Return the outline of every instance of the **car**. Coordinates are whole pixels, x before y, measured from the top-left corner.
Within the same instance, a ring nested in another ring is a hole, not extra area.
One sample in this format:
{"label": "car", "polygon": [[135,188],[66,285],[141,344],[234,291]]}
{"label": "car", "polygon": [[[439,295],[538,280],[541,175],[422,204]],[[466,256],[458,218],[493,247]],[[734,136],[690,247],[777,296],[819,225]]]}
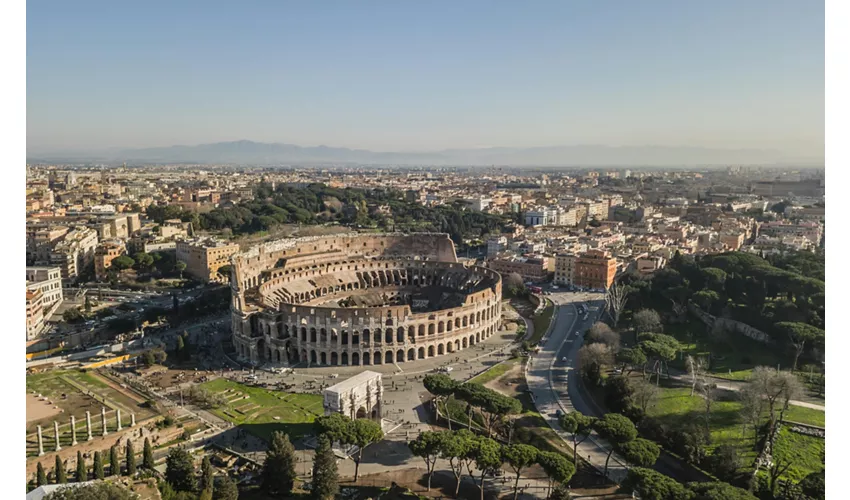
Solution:
{"label": "car", "polygon": [[561,360],[562,362],[566,362],[567,361],[567,357],[562,357]]}

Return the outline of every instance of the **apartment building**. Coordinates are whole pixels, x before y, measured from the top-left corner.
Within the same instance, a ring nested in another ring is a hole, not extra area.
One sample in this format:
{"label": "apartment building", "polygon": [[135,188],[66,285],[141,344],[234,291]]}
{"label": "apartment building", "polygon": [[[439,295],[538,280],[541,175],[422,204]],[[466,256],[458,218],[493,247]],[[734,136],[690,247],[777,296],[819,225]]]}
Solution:
{"label": "apartment building", "polygon": [[42,296],[42,305],[46,308],[50,308],[61,303],[63,299],[63,293],[61,279],[61,269],[58,267],[26,267],[26,273],[27,289],[31,291],[39,291]]}
{"label": "apartment building", "polygon": [[30,290],[28,286],[26,293],[26,336],[27,340],[31,340],[37,337],[42,331],[44,327],[44,319],[42,299],[42,293],[38,290]]}
{"label": "apartment building", "polygon": [[49,262],[51,266],[59,266],[63,280],[74,281],[93,262],[95,249],[98,242],[97,232],[93,229],[82,227],[76,227],[66,235],[62,241],[55,245],[50,253]]}
{"label": "apartment building", "polygon": [[101,281],[107,279],[108,275],[108,270],[111,266],[112,261],[119,256],[126,254],[126,247],[121,241],[104,241],[97,246],[94,257],[95,269],[95,273],[97,280]]}
{"label": "apartment building", "polygon": [[198,238],[198,239],[178,241],[176,245],[176,256],[177,260],[186,264],[186,272],[192,276],[207,282],[213,281],[226,282],[230,277],[218,275],[218,269],[223,266],[229,265],[231,256],[239,250],[239,245],[229,243],[211,238]]}
{"label": "apartment building", "polygon": [[613,282],[617,269],[617,264],[616,259],[612,258],[608,252],[602,250],[592,249],[579,255],[575,262],[574,275],[573,281],[576,286],[595,289],[607,289]]}
{"label": "apartment building", "polygon": [[550,274],[553,270],[553,260],[545,256],[514,257],[495,259],[491,260],[487,266],[505,276],[512,273],[516,273],[523,277],[524,280],[535,281],[544,281],[548,279]]}
{"label": "apartment building", "polygon": [[555,266],[554,283],[560,285],[572,285],[573,283],[575,267],[577,256],[571,253],[561,253],[556,255],[555,262]]}

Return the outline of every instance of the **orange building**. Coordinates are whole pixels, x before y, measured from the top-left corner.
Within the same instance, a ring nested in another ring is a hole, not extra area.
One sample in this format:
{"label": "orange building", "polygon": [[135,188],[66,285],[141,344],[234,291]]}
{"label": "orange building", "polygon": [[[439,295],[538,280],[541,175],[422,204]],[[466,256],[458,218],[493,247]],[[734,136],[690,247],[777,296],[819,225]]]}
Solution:
{"label": "orange building", "polygon": [[95,260],[95,266],[96,278],[99,280],[104,280],[107,276],[107,269],[111,266],[111,262],[116,258],[126,253],[126,249],[125,246],[117,242],[106,241],[102,243],[96,248],[94,262]]}
{"label": "orange building", "polygon": [[573,273],[573,284],[580,287],[596,289],[606,289],[612,285],[617,269],[616,259],[612,258],[608,253],[602,250],[593,249],[579,255],[575,262],[575,267]]}

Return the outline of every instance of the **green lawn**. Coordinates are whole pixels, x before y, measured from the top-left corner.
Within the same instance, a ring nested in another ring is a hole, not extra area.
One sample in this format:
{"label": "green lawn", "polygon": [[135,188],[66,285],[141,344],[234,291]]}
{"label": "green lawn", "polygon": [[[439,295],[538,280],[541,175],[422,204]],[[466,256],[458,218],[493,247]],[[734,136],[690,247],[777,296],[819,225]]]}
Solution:
{"label": "green lawn", "polygon": [[[730,333],[719,336],[709,335],[704,324],[692,318],[686,323],[665,325],[665,333],[672,335],[685,346],[683,354],[699,355],[707,358],[710,351],[715,357],[710,372],[716,377],[732,380],[747,380],[755,366],[775,366],[779,363],[783,365],[787,364],[789,360],[777,355],[773,349],[763,344],[736,333]],[[684,371],[685,367],[683,360],[678,359],[671,363],[673,367]]]}
{"label": "green lawn", "polygon": [[275,431],[284,431],[294,438],[311,433],[311,425],[315,418],[323,414],[322,396],[318,395],[288,393],[247,386],[230,380],[220,378],[200,385],[213,392],[233,391],[226,395],[229,402],[226,406],[212,410],[214,414],[237,425],[263,439],[270,440],[271,433]]}
{"label": "green lawn", "polygon": [[546,298],[546,304],[543,310],[532,318],[532,322],[534,327],[534,332],[529,341],[532,344],[539,342],[548,329],[552,319],[555,307],[550,300]]}
{"label": "green lawn", "polygon": [[785,414],[785,420],[795,422],[812,425],[820,427],[825,427],[825,412],[823,411],[797,406],[790,406],[788,410]]}
{"label": "green lawn", "polygon": [[811,472],[817,472],[824,468],[825,444],[825,439],[800,434],[792,431],[787,427],[783,427],[775,444],[773,457],[776,462],[790,460],[792,464],[784,475],[798,482]]}
{"label": "green lawn", "polygon": [[[712,406],[711,419],[711,449],[722,444],[736,446],[745,466],[749,467],[755,457],[753,436],[750,428],[744,435],[739,417],[741,403],[734,401],[715,401]],[[657,401],[648,411],[648,415],[656,418],[673,428],[692,423],[702,425],[705,408],[703,399],[697,395],[690,397],[690,388],[666,388],[662,387]],[[801,435],[784,429],[777,444],[790,448],[801,446],[805,449],[786,450],[786,456],[795,460],[794,471],[789,470],[786,475],[797,478],[795,474],[812,472],[824,466],[820,459],[824,440]],[[821,411],[792,406],[786,414],[786,419],[818,426],[824,426],[825,413]],[[798,462],[798,456],[806,459]]]}
{"label": "green lawn", "polygon": [[470,379],[469,382],[484,384],[497,379],[503,375],[519,362],[527,358],[511,358],[495,365],[488,370]]}

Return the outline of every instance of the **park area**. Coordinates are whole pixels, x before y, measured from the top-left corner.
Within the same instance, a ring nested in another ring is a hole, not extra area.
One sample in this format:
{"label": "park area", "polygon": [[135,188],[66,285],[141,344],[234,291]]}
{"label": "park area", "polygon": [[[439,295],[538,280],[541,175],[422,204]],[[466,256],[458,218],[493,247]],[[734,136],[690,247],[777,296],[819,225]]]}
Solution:
{"label": "park area", "polygon": [[312,431],[312,422],[324,413],[321,395],[301,394],[276,391],[253,387],[223,378],[219,378],[200,385],[211,393],[222,395],[228,403],[210,411],[223,419],[229,421],[263,440],[269,441],[273,431],[284,431],[293,439],[308,434]]}
{"label": "park area", "polygon": [[[58,421],[60,426],[68,427],[72,414],[76,419],[76,426],[79,433],[85,432],[85,412],[89,411],[99,431],[101,409],[106,407],[108,425],[113,428],[116,424],[116,410],[121,410],[124,426],[129,423],[130,415],[134,414],[138,423],[157,414],[154,409],[149,408],[142,396],[112,380],[94,371],[85,372],[77,370],[54,370],[41,373],[29,374],[26,379],[26,406],[27,415],[26,430],[28,455],[37,453],[36,429],[39,425],[44,429],[52,429],[53,421]],[[71,437],[68,435],[61,438],[70,444]]]}
{"label": "park area", "polygon": [[[744,469],[749,468],[756,457],[754,446],[754,435],[751,427],[744,428],[741,418],[742,403],[738,399],[735,394],[728,391],[721,391],[720,395],[712,405],[710,423],[711,442],[706,448],[709,453],[720,445],[730,445],[736,449]],[[681,429],[696,425],[704,425],[705,406],[704,400],[698,393],[691,396],[690,387],[667,387],[661,386],[654,404],[650,405],[647,412],[647,417],[653,417],[669,429]],[[790,429],[791,425],[786,424],[780,432],[773,460],[792,460],[791,465],[784,476],[798,481],[810,473],[820,471],[823,467],[825,439],[796,433]],[[800,406],[790,406],[785,415],[786,421],[824,427],[825,412]]]}

